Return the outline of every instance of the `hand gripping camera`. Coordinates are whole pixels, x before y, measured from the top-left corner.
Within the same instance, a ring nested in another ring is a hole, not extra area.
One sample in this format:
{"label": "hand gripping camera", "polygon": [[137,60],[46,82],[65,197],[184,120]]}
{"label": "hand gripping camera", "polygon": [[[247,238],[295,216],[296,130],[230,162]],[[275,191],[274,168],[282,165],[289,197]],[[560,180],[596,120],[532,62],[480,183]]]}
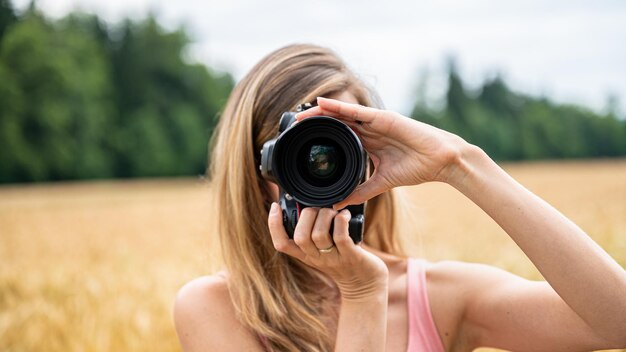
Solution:
{"label": "hand gripping camera", "polygon": [[[305,119],[292,126],[297,113],[312,107],[311,104],[303,104],[298,107],[296,112],[284,112],[279,123],[279,134],[277,138],[267,141],[262,148],[260,170],[264,178],[278,184],[280,189],[279,204],[281,206],[284,226],[290,238],[292,238],[301,210],[307,207],[330,207],[350,195],[357,186],[364,181],[367,163],[367,155],[357,135],[343,122],[328,116],[316,116]],[[349,222],[349,235],[356,244],[362,240],[364,224],[364,204],[347,206],[352,216]]]}

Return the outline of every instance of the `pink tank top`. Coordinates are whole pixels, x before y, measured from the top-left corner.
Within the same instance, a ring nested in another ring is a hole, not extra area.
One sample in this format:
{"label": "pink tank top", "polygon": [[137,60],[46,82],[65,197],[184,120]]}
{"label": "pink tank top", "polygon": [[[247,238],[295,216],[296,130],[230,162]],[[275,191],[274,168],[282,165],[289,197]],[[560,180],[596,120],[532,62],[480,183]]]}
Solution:
{"label": "pink tank top", "polygon": [[407,265],[407,300],[409,325],[408,352],[444,352],[444,347],[440,338],[431,313],[426,286],[426,269],[428,262],[422,259],[409,258]]}
{"label": "pink tank top", "polygon": [[[425,270],[428,262],[422,259],[409,258],[407,264],[407,297],[409,328],[408,345],[407,352],[445,352],[444,347],[440,338],[431,313],[426,286],[426,274]],[[265,336],[259,336],[265,351],[268,350],[269,344]]]}

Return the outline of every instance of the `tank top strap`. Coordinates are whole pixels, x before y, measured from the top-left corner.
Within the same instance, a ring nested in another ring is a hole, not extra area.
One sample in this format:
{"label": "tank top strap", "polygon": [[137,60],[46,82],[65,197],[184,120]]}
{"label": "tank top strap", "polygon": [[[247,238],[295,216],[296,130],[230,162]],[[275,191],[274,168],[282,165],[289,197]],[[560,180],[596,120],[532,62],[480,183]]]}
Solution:
{"label": "tank top strap", "polygon": [[429,303],[426,286],[426,268],[429,263],[423,259],[409,258],[407,265],[407,298],[409,326],[408,352],[444,352],[444,347],[433,319]]}

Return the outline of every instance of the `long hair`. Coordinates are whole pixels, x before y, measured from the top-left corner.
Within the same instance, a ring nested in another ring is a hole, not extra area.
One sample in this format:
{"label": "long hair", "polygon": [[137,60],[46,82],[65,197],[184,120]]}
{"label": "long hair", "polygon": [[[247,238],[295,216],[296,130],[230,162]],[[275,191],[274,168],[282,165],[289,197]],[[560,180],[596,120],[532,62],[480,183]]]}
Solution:
{"label": "long hair", "polygon": [[[294,111],[299,103],[314,102],[316,97],[347,91],[351,92],[361,105],[372,106],[375,96],[347,67],[333,51],[318,46],[301,44],[287,46],[275,51],[264,58],[236,85],[225,107],[211,142],[211,154],[208,174],[216,203],[217,223],[223,260],[228,272],[229,291],[240,321],[254,333],[264,338],[268,349],[283,351],[331,351],[334,343],[336,327],[328,316],[329,299],[320,293],[320,286],[333,289],[332,285],[313,269],[274,249],[267,223],[268,212],[272,201],[270,192],[259,171],[260,151],[264,143],[277,135],[280,116],[284,111]],[[364,243],[390,254],[404,255],[396,234],[396,224],[393,193],[389,191],[368,201],[365,217]]]}

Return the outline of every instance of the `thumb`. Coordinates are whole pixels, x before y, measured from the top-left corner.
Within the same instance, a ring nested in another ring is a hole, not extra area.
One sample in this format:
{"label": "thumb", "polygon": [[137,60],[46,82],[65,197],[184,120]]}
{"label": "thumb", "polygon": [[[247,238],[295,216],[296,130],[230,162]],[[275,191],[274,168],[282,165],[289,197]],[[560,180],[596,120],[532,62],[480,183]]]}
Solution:
{"label": "thumb", "polygon": [[375,173],[366,181],[357,187],[347,198],[340,202],[333,205],[334,210],[339,210],[344,208],[349,205],[361,204],[370,199],[388,190],[389,188],[386,184],[384,178],[380,176],[377,172],[373,172]]}

